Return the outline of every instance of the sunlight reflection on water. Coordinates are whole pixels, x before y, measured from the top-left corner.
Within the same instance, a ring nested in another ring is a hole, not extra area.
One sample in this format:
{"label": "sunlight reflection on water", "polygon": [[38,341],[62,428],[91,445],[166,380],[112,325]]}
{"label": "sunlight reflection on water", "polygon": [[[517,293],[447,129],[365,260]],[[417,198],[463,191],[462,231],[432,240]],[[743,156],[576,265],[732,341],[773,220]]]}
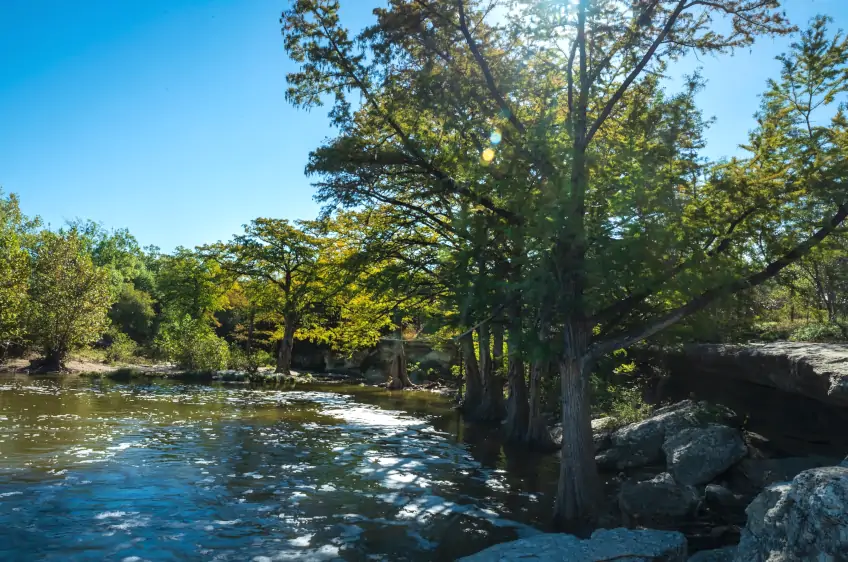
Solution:
{"label": "sunlight reflection on water", "polygon": [[537,501],[538,484],[476,457],[474,447],[456,441],[456,435],[444,429],[451,419],[384,408],[336,391],[265,391],[234,387],[164,384],[124,384],[18,380],[0,387],[0,560],[331,560],[412,560],[451,559],[497,542],[536,532],[530,525],[550,507]]}

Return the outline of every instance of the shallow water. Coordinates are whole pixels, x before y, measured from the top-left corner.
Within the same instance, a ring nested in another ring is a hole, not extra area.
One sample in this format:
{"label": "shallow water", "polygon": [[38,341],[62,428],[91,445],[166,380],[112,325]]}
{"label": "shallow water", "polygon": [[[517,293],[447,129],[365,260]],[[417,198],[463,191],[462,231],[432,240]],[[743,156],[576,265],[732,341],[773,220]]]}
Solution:
{"label": "shallow water", "polygon": [[281,391],[251,390],[243,386],[118,383],[100,380],[18,377],[0,378],[0,560],[122,560],[126,562],[177,560],[451,560],[495,543],[534,533],[549,517],[556,478],[554,459],[504,450],[491,432],[464,426],[446,398],[424,393],[395,393],[360,387],[312,387]]}

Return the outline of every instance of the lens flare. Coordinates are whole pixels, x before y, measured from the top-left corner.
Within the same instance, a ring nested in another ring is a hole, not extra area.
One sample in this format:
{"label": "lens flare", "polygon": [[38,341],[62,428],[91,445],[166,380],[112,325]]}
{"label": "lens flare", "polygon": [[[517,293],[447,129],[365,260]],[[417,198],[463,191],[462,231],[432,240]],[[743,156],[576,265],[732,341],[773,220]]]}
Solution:
{"label": "lens flare", "polygon": [[497,145],[501,142],[502,138],[502,136],[501,132],[497,129],[496,129],[491,133],[490,138],[490,142],[495,145]]}
{"label": "lens flare", "polygon": [[483,160],[488,163],[489,162],[490,162],[494,159],[495,155],[495,151],[490,148],[488,148],[483,151],[482,156]]}

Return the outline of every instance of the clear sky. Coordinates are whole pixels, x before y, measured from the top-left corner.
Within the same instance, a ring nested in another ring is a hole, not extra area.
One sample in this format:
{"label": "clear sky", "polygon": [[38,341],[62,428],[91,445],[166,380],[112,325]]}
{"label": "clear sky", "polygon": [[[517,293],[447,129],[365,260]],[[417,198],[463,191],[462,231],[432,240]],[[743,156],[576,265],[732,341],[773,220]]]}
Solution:
{"label": "clear sky", "polygon": [[[310,150],[331,134],[324,109],[308,113],[291,108],[284,100],[285,74],[293,68],[284,53],[278,18],[287,0],[0,0],[0,187],[20,195],[23,210],[59,227],[66,219],[91,218],[110,228],[128,227],[143,245],[156,244],[165,251],[228,238],[254,217],[313,218],[318,208],[303,170]],[[700,65],[709,83],[699,100],[707,115],[718,118],[708,135],[708,156],[717,157],[735,154],[739,143],[745,141],[766,78],[774,75],[779,67],[772,57],[785,50],[788,40],[762,40],[749,52],[740,52],[732,58],[688,60],[672,69],[676,77]],[[784,0],[787,13],[799,26],[817,13],[831,14],[837,27],[848,29],[848,0]],[[355,29],[367,23],[376,0],[341,0],[344,20]]]}

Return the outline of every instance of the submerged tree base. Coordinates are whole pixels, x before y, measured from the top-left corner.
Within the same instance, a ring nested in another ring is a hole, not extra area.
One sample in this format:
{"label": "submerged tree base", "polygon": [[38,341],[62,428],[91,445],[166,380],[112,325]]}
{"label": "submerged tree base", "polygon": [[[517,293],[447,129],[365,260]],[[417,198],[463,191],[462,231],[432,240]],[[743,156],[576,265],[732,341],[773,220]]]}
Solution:
{"label": "submerged tree base", "polygon": [[72,371],[67,366],[64,361],[53,358],[42,358],[38,359],[32,360],[26,370],[27,374],[53,374],[58,373],[62,374],[69,373]]}

